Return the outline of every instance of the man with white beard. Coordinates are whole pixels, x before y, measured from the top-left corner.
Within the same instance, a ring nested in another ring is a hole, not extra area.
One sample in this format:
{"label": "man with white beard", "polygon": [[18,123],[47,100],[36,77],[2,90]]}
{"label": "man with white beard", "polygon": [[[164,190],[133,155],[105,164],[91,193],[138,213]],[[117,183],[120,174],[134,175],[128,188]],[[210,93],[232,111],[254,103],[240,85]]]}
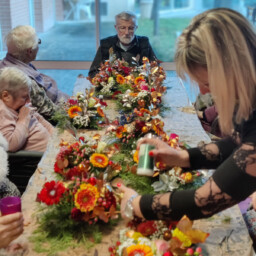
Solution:
{"label": "man with white beard", "polygon": [[137,18],[135,14],[129,11],[125,11],[115,16],[115,28],[117,32],[117,35],[108,37],[100,41],[100,46],[97,51],[96,55],[91,65],[89,72],[89,77],[93,78],[97,74],[99,70],[100,64],[109,59],[109,51],[111,47],[116,58],[123,59],[132,65],[134,61],[133,57],[135,57],[139,65],[142,65],[142,57],[147,57],[150,61],[157,60],[157,59],[147,37],[143,36],[139,36],[135,35],[135,32],[138,27],[137,24]]}

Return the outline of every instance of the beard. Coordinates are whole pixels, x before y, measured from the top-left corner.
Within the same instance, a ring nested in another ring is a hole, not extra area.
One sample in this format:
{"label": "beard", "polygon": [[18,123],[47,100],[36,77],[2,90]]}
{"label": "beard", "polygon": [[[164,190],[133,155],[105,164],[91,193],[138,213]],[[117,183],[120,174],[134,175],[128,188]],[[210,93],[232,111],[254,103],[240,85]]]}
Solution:
{"label": "beard", "polygon": [[119,39],[121,43],[126,44],[126,45],[131,43],[133,41],[134,37],[134,34],[133,36],[129,36],[125,35],[123,36],[119,36]]}

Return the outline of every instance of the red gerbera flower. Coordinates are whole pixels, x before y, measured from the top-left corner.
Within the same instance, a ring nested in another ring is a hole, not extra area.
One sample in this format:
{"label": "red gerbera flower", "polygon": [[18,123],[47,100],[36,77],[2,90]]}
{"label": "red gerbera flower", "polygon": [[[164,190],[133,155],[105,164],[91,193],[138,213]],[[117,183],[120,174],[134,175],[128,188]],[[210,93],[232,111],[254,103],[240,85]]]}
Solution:
{"label": "red gerbera flower", "polygon": [[61,197],[65,191],[65,188],[63,184],[64,183],[52,181],[50,182],[46,182],[44,185],[44,186],[38,196],[41,202],[43,202],[47,204],[47,205],[58,204],[60,200]]}
{"label": "red gerbera flower", "polygon": [[151,235],[157,231],[154,221],[145,221],[147,222],[140,223],[137,228],[137,231],[141,233],[143,236],[147,237]]}

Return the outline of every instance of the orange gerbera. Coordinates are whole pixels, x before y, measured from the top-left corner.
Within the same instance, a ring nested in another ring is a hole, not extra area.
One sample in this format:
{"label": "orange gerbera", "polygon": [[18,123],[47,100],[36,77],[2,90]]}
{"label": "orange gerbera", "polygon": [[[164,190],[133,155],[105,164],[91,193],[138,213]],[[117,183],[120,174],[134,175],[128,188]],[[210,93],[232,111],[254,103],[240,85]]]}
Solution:
{"label": "orange gerbera", "polygon": [[97,113],[102,117],[106,116],[105,115],[101,107],[97,107]]}
{"label": "orange gerbera", "polygon": [[142,256],[153,256],[153,253],[151,247],[147,245],[143,244],[138,244],[136,245],[132,245],[126,248],[127,255],[129,256],[133,256],[137,255]]}
{"label": "orange gerbera", "polygon": [[94,167],[105,168],[108,164],[109,160],[107,156],[103,154],[95,153],[91,155],[90,160],[90,161]]}
{"label": "orange gerbera", "polygon": [[125,83],[125,79],[122,75],[118,74],[120,75],[117,75],[116,80],[116,82],[120,84],[124,84]]}
{"label": "orange gerbera", "polygon": [[82,184],[78,190],[75,195],[75,206],[82,212],[88,212],[93,210],[96,204],[99,197],[99,193],[96,187],[90,184]]}
{"label": "orange gerbera", "polygon": [[78,112],[82,112],[82,109],[78,106],[71,106],[68,110],[68,114],[70,118],[73,118],[78,115]]}
{"label": "orange gerbera", "polygon": [[135,85],[138,85],[140,82],[145,81],[144,77],[140,76],[138,77],[136,77],[134,81]]}

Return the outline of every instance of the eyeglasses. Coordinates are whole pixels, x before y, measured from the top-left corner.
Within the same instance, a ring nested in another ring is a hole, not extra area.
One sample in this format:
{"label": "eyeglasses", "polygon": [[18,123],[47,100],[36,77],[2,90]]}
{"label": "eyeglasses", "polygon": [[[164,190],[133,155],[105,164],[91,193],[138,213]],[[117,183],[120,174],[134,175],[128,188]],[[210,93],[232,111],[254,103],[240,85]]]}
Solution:
{"label": "eyeglasses", "polygon": [[39,37],[38,42],[38,44],[41,44],[41,39]]}
{"label": "eyeglasses", "polygon": [[137,28],[137,26],[131,27],[119,26],[118,29],[120,32],[125,32],[128,27],[128,31],[130,32],[134,32]]}

